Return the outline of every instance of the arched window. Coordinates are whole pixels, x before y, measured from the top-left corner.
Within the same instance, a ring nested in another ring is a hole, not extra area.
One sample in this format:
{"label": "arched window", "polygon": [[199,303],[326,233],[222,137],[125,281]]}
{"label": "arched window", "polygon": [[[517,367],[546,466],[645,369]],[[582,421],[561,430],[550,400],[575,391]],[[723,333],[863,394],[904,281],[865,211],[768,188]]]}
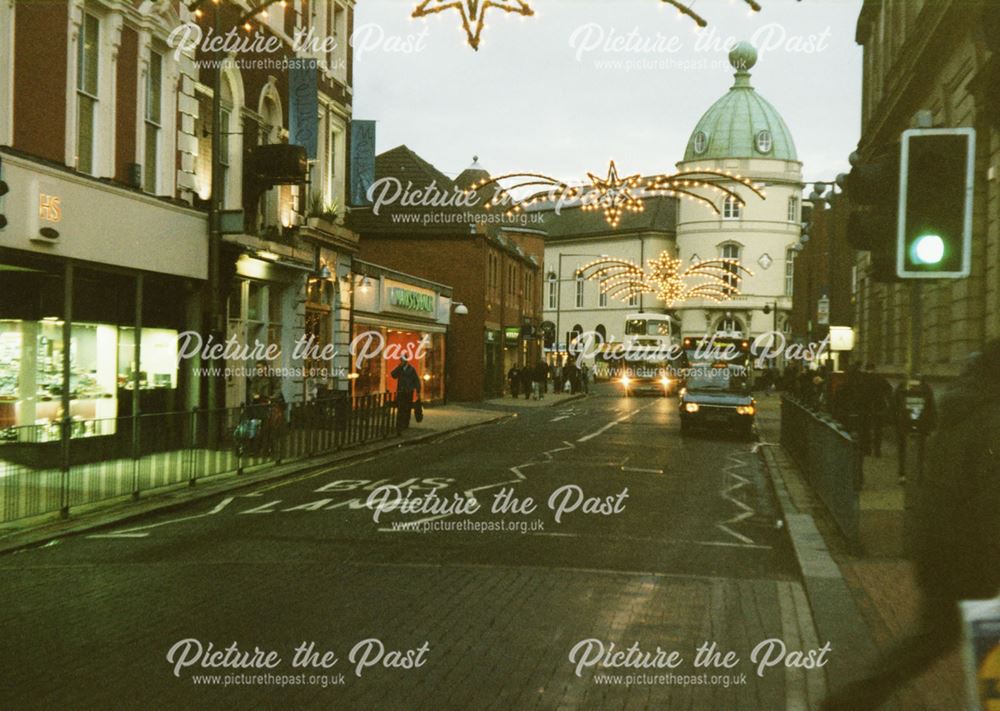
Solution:
{"label": "arched window", "polygon": [[551,310],[557,308],[557,295],[558,283],[556,273],[549,272],[547,276],[547,308]]}
{"label": "arched window", "polygon": [[728,286],[734,290],[738,288],[739,284],[739,264],[741,257],[741,245],[732,242],[721,245],[720,254],[721,258],[731,261],[726,266],[727,271],[731,274],[725,277]]}
{"label": "arched window", "polygon": [[741,320],[731,315],[727,315],[719,321],[716,329],[717,335],[729,337],[744,337],[744,326]]}
{"label": "arched window", "polygon": [[723,202],[723,219],[730,220],[736,220],[741,218],[742,214],[742,204],[738,199],[732,196],[727,196]]}
{"label": "arched window", "polygon": [[575,299],[575,304],[577,308],[583,308],[584,304],[584,288],[585,280],[582,275],[578,274],[575,281],[576,290]]}
{"label": "arched window", "polygon": [[607,332],[605,326],[602,324],[598,324],[595,328],[595,332],[600,338],[600,343],[607,343]]}
{"label": "arched window", "polygon": [[599,307],[608,307],[608,295],[604,289],[599,289]]}

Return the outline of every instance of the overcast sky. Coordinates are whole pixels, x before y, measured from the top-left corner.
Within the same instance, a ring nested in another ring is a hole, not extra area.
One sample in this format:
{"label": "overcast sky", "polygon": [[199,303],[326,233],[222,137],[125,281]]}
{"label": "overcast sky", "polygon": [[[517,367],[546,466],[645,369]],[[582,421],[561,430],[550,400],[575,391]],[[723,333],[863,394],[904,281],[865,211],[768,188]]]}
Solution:
{"label": "overcast sky", "polygon": [[763,11],[751,14],[742,0],[694,0],[693,8],[710,23],[703,31],[660,0],[527,0],[537,15],[525,18],[490,9],[478,53],[467,45],[456,9],[418,20],[409,17],[419,0],[359,0],[356,13],[354,118],[378,120],[378,152],[405,144],[443,171],[453,176],[469,165],[473,155],[492,173],[540,171],[575,184],[589,171],[603,173],[612,157],[622,171],[650,174],[672,172],[700,115],[733,84],[724,43],[747,39],[757,45],[760,56],[752,72],[752,85],[779,110],[792,132],[807,180],[829,179],[849,169],[846,158],[858,142],[860,121],[861,49],[853,40],[861,0],[759,0]]}

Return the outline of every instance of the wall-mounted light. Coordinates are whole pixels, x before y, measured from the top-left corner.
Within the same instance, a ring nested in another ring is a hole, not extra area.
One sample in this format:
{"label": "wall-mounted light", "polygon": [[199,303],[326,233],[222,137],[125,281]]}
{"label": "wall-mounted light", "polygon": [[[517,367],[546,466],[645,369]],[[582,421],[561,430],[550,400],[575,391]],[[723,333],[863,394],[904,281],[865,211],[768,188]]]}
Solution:
{"label": "wall-mounted light", "polygon": [[464,303],[460,302],[453,302],[454,314],[464,316],[469,314],[469,309]]}
{"label": "wall-mounted light", "polygon": [[323,262],[317,274],[318,278],[326,280],[331,278],[331,272],[328,266]]}
{"label": "wall-mounted light", "polygon": [[362,280],[359,287],[359,292],[366,294],[370,292],[372,288],[373,284],[371,279],[367,275]]}
{"label": "wall-mounted light", "polygon": [[256,257],[263,260],[274,262],[278,261],[279,255],[273,252],[265,250],[256,252]]}

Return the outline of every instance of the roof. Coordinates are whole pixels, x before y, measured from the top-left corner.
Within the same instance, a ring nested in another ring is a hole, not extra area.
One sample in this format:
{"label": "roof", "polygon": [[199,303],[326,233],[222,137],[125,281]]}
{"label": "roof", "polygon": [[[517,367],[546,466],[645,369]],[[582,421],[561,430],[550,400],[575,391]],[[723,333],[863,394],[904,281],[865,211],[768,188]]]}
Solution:
{"label": "roof", "polygon": [[612,228],[607,222],[602,212],[598,210],[584,210],[579,206],[563,208],[557,212],[551,208],[544,211],[544,226],[548,236],[546,242],[583,237],[610,236],[640,232],[658,231],[672,234],[676,232],[678,198],[666,196],[658,196],[643,200],[644,210],[637,213],[627,212],[623,215],[617,228]]}
{"label": "roof", "polygon": [[749,42],[739,42],[730,53],[729,61],[736,70],[734,84],[725,95],[715,102],[699,120],[689,139],[683,161],[707,160],[733,158],[768,158],[780,160],[798,160],[792,134],[776,109],[750,85],[750,69],[757,63],[757,52]]}

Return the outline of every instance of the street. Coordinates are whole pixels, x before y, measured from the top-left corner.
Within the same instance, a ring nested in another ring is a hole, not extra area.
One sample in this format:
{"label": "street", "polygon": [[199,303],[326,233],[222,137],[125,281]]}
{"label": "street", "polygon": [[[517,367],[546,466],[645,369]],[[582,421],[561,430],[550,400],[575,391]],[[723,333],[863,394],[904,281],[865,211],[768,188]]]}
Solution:
{"label": "street", "polygon": [[[70,538],[2,558],[5,683],[0,694],[1,708],[244,708],[261,707],[363,709],[585,709],[624,708],[749,709],[810,708],[823,690],[823,670],[788,667],[775,654],[757,674],[764,650],[753,648],[773,637],[800,651],[820,649],[768,481],[751,442],[716,432],[680,437],[676,398],[621,398],[604,384],[588,397],[557,408],[524,409],[518,417],[422,445],[400,446],[384,454]],[[482,507],[474,513],[379,511],[364,506],[368,495],[385,483],[451,505],[473,494]],[[639,645],[634,655],[679,652],[679,667],[604,665],[597,656]],[[694,666],[697,647],[714,641],[720,659],[731,650],[740,661],[731,668]],[[272,651],[271,664],[258,665]]]}

